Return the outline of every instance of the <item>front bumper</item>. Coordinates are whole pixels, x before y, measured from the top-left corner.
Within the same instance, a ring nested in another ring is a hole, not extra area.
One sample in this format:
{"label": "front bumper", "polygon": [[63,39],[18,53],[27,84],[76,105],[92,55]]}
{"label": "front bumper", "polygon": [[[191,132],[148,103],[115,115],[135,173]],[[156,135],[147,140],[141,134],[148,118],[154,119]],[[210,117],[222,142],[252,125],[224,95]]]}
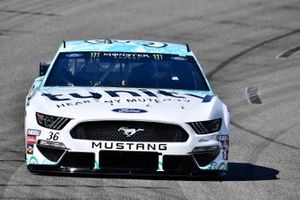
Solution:
{"label": "front bumper", "polygon": [[[229,140],[228,131],[224,129],[212,134],[200,135],[196,134],[192,128],[187,124],[179,124],[189,135],[188,141],[182,142],[140,142],[122,141],[124,142],[76,139],[72,138],[70,132],[79,122],[70,122],[62,131],[54,131],[34,125],[33,127],[40,131],[34,138],[30,138],[30,144],[27,143],[27,156],[26,154],[28,169],[32,172],[79,173],[98,173],[103,174],[107,173],[136,174],[167,174],[169,173],[182,174],[205,171],[227,171],[227,165],[229,145]],[[54,142],[53,140],[55,133],[58,136]],[[48,142],[53,145],[44,145]],[[51,135],[54,136],[49,140]]]}
{"label": "front bumper", "polygon": [[34,156],[30,156],[28,163],[28,169],[32,172],[38,173],[43,172],[68,173],[77,173],[108,174],[112,173],[121,174],[185,174],[201,172],[205,170],[222,171],[227,171],[227,160],[224,159],[224,152],[220,146],[218,145],[194,148],[194,150],[184,155],[178,155],[164,154],[157,152],[133,151],[100,150],[95,153],[93,152],[75,152],[68,149],[50,148],[37,144],[37,149],[43,157],[43,162],[41,162]]}

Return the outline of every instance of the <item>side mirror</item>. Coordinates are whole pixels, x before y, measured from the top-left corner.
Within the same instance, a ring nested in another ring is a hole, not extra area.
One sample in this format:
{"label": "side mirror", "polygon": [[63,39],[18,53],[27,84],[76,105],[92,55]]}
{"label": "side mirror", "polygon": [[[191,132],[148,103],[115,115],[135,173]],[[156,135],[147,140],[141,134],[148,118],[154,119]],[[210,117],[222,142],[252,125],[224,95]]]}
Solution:
{"label": "side mirror", "polygon": [[39,76],[44,76],[46,73],[50,65],[49,63],[41,62],[39,66]]}

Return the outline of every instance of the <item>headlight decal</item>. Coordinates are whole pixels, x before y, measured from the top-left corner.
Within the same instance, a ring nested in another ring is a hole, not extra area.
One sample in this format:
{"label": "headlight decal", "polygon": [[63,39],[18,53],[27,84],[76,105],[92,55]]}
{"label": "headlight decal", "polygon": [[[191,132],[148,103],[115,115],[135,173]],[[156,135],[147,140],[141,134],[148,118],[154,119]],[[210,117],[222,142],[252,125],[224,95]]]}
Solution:
{"label": "headlight decal", "polygon": [[207,134],[217,132],[220,130],[222,122],[222,119],[220,118],[216,119],[207,121],[203,121],[195,122],[188,123],[194,130],[197,134]]}
{"label": "headlight decal", "polygon": [[48,115],[36,112],[36,119],[38,124],[43,127],[50,129],[56,130],[60,130],[62,129],[68,124],[71,119],[62,117]]}

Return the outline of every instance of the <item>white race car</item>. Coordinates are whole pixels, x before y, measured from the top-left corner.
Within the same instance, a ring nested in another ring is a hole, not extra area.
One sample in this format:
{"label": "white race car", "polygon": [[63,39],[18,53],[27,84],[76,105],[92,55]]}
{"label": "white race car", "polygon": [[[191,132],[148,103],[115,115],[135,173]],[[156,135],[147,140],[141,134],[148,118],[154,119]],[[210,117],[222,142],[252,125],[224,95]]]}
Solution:
{"label": "white race car", "polygon": [[61,45],[51,64],[40,64],[40,76],[36,78],[26,98],[25,126],[26,156],[27,166],[30,172],[93,173],[182,174],[189,174],[204,171],[227,171],[227,167],[229,144],[229,129],[230,119],[227,107],[213,92],[196,58],[187,45],[136,40],[117,40],[106,39],[98,40],[64,41]]}

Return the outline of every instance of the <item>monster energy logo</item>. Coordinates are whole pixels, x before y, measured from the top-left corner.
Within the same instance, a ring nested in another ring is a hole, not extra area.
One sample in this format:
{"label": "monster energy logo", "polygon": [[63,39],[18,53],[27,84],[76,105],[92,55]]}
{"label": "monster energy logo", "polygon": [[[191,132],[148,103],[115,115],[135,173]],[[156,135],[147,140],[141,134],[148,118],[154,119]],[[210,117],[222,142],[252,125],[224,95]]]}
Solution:
{"label": "monster energy logo", "polygon": [[155,54],[153,55],[155,60],[162,60],[163,58],[163,56],[159,54]]}
{"label": "monster energy logo", "polygon": [[99,58],[100,56],[100,52],[91,52],[91,58]]}

